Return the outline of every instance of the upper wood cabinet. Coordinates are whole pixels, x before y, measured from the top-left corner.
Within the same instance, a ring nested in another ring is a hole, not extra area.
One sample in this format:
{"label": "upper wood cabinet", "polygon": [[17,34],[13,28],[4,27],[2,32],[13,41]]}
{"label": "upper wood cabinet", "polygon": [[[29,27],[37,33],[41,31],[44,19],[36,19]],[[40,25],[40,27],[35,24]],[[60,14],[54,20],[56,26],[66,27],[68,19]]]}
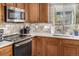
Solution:
{"label": "upper wood cabinet", "polygon": [[25,5],[24,7],[24,3],[17,3],[16,7],[17,5],[17,9],[18,8],[24,9]]}
{"label": "upper wood cabinet", "polygon": [[37,23],[39,20],[39,4],[37,3],[32,3],[30,4],[29,5],[29,19],[28,19],[30,23]]}
{"label": "upper wood cabinet", "polygon": [[0,23],[1,25],[4,21],[4,4],[0,3]]}
{"label": "upper wood cabinet", "polygon": [[0,17],[1,15],[0,19],[1,19],[0,23],[4,22],[1,20],[4,20],[4,6],[9,6],[23,9],[25,10],[25,22],[32,23],[47,23],[48,21],[48,4],[46,3],[40,3],[42,4],[38,3],[2,3],[4,4],[0,4]]}
{"label": "upper wood cabinet", "polygon": [[47,23],[48,21],[48,4],[46,3],[40,3],[40,7],[39,5],[40,9],[39,7],[40,11],[39,9],[39,16],[40,14],[39,18],[39,22],[43,23]]}
{"label": "upper wood cabinet", "polygon": [[16,7],[16,3],[5,3],[6,6],[9,6]]}
{"label": "upper wood cabinet", "polygon": [[29,14],[28,5],[30,4],[26,3],[25,4],[25,22],[28,22],[28,12]]}
{"label": "upper wood cabinet", "polygon": [[29,22],[32,23],[47,23],[48,21],[48,4],[46,3],[40,3],[42,4],[36,3],[31,3],[33,4],[29,4]]}

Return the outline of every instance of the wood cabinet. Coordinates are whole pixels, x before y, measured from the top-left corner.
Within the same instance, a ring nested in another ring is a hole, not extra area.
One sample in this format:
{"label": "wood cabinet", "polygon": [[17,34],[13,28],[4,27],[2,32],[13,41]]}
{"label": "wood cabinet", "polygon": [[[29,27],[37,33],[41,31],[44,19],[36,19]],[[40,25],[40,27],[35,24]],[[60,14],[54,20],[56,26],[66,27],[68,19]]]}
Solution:
{"label": "wood cabinet", "polygon": [[63,55],[66,56],[75,56],[79,55],[79,41],[77,40],[63,40],[63,45],[62,43],[63,47]]}
{"label": "wood cabinet", "polygon": [[19,8],[24,9],[24,5],[25,7],[24,3],[5,3],[6,6],[10,6]]}
{"label": "wood cabinet", "polygon": [[79,56],[79,41],[77,40],[68,39],[62,38],[57,38],[43,37],[38,37],[40,38],[36,37],[35,37],[32,42],[33,43],[32,46],[32,55],[34,55],[39,56],[37,55],[45,56],[43,55],[48,56]]}
{"label": "wood cabinet", "polygon": [[46,3],[33,3],[29,4],[29,22],[32,23],[47,23],[48,21],[48,4]]}
{"label": "wood cabinet", "polygon": [[0,3],[0,24],[2,24],[4,20],[4,4]]}
{"label": "wood cabinet", "polygon": [[16,3],[5,3],[6,6],[16,7]]}
{"label": "wood cabinet", "polygon": [[77,56],[77,47],[67,46],[63,46],[63,56]]}
{"label": "wood cabinet", "polygon": [[59,50],[60,46],[59,45],[60,43],[58,39],[52,38],[48,38],[44,40],[47,40],[45,41],[46,43],[45,47],[46,45],[45,51],[45,55],[48,56],[59,56],[60,52],[59,54],[60,51]]}
{"label": "wood cabinet", "polygon": [[25,3],[25,22],[29,22],[28,19],[29,15],[28,17],[29,9],[28,11],[29,7],[28,9],[29,4],[27,3]]}
{"label": "wood cabinet", "polygon": [[39,22],[44,23],[48,23],[48,3],[40,3],[39,10]]}
{"label": "wood cabinet", "polygon": [[24,3],[18,3],[16,4],[17,8],[25,9],[23,8],[25,7]]}
{"label": "wood cabinet", "polygon": [[25,10],[25,22],[32,23],[47,23],[48,21],[48,4],[46,3],[0,3],[0,23],[4,22],[4,6],[9,6],[23,9]]}
{"label": "wood cabinet", "polygon": [[29,17],[28,21],[31,23],[37,23],[39,20],[39,4],[37,3],[32,3],[30,4],[29,5]]}
{"label": "wood cabinet", "polygon": [[43,38],[39,37],[34,37],[32,41],[32,55],[35,56],[43,56],[44,55],[43,51],[44,53],[43,49],[44,45],[43,47]]}
{"label": "wood cabinet", "polygon": [[0,56],[12,56],[13,54],[12,49],[12,45],[10,45],[0,48]]}
{"label": "wood cabinet", "polygon": [[32,41],[32,55],[37,56],[56,56],[60,54],[59,52],[60,52],[59,48],[60,48],[59,44],[60,44],[59,40],[45,37],[34,37]]}

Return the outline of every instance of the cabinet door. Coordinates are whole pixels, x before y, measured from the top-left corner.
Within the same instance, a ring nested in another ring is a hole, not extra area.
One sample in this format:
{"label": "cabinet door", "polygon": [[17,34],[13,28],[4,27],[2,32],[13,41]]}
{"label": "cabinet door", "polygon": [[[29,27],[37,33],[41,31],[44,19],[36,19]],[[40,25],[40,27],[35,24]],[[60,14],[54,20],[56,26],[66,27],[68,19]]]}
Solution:
{"label": "cabinet door", "polygon": [[32,44],[32,55],[39,56],[44,56],[45,55],[44,52],[44,45],[43,41],[44,43],[43,39],[45,38],[41,37],[35,37],[34,39],[33,37]]}
{"label": "cabinet door", "polygon": [[36,56],[37,54],[37,48],[36,50],[37,46],[37,39],[38,38],[34,37],[32,39],[32,56]]}
{"label": "cabinet door", "polygon": [[40,13],[40,18],[39,22],[42,23],[47,23],[48,21],[48,4],[46,3],[40,3],[40,8],[38,9],[40,9],[39,13],[40,11],[39,15]]}
{"label": "cabinet door", "polygon": [[8,45],[10,46],[7,46],[0,48],[0,56],[12,56],[13,55],[12,50],[12,45]]}
{"label": "cabinet door", "polygon": [[37,37],[37,56],[43,56],[44,54],[44,46],[43,41],[44,37]]}
{"label": "cabinet door", "polygon": [[67,40],[64,39],[62,43],[63,49],[63,55],[66,56],[77,56],[79,53],[78,54],[79,46],[79,41],[77,40],[69,40],[65,39]]}
{"label": "cabinet door", "polygon": [[28,12],[29,14],[28,5],[30,4],[26,3],[25,4],[25,22],[28,22]]}
{"label": "cabinet door", "polygon": [[24,3],[17,3],[17,8],[19,8],[24,9],[25,5],[24,7]]}
{"label": "cabinet door", "polygon": [[4,6],[1,2],[0,4],[0,24],[2,24],[4,20]]}
{"label": "cabinet door", "polygon": [[63,55],[66,56],[77,56],[77,47],[67,46],[63,46]]}
{"label": "cabinet door", "polygon": [[39,20],[39,4],[37,3],[33,3],[29,4],[29,22],[32,23],[37,23]]}
{"label": "cabinet door", "polygon": [[4,53],[3,55],[5,56],[9,56],[13,55],[12,49],[12,45],[9,45],[3,48],[2,49]]}
{"label": "cabinet door", "polygon": [[45,54],[48,56],[58,56],[60,53],[59,48],[60,48],[59,44],[59,40],[58,40],[54,38],[49,38],[45,41],[48,41],[46,43]]}

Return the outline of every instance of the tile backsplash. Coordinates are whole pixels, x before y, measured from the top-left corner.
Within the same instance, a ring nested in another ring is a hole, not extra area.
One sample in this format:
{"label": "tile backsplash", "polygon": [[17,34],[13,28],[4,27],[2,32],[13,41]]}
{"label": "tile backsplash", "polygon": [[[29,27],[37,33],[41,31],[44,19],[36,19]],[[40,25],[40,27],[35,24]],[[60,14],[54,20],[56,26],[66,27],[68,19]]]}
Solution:
{"label": "tile backsplash", "polygon": [[[56,26],[51,25],[53,24],[43,23],[36,23],[32,24],[28,23],[3,23],[5,24],[1,24],[0,27],[1,28],[5,29],[4,30],[4,35],[18,34],[21,28],[23,28],[25,26],[30,26],[31,30],[30,33],[36,32],[37,33],[49,33],[53,35],[54,34],[56,34]],[[64,27],[65,31],[64,29],[64,34],[68,35],[72,35],[70,34],[74,35],[74,31],[75,29],[78,30],[79,33],[79,25],[74,26],[76,25],[72,26],[68,25],[70,26],[66,26]],[[63,28],[58,27],[61,29]],[[59,33],[58,31],[57,33]]]}
{"label": "tile backsplash", "polygon": [[30,24],[28,22],[27,24],[21,23],[7,23],[0,25],[0,28],[4,28],[4,35],[9,35],[14,34],[18,34],[21,28],[23,28],[26,24],[26,26]]}
{"label": "tile backsplash", "polygon": [[51,33],[51,24],[45,23],[33,23],[35,24],[31,24],[31,30],[32,28],[31,32],[42,33]]}

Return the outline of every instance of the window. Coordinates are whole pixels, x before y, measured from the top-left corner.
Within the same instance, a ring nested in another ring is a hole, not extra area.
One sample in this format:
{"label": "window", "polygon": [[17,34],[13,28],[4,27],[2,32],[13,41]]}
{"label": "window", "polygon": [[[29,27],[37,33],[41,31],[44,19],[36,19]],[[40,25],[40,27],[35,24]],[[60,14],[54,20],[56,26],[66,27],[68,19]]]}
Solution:
{"label": "window", "polygon": [[[70,35],[71,33],[69,32],[73,31],[73,25],[74,25],[76,20],[75,19],[75,8],[76,4],[67,3],[61,4],[63,3],[59,4],[51,4],[53,3],[49,4],[49,22],[53,24],[54,27],[55,25],[55,34],[59,34],[57,35],[62,34],[67,35],[65,34],[69,35],[68,34]],[[79,20],[78,19],[78,21],[79,21]]]}

